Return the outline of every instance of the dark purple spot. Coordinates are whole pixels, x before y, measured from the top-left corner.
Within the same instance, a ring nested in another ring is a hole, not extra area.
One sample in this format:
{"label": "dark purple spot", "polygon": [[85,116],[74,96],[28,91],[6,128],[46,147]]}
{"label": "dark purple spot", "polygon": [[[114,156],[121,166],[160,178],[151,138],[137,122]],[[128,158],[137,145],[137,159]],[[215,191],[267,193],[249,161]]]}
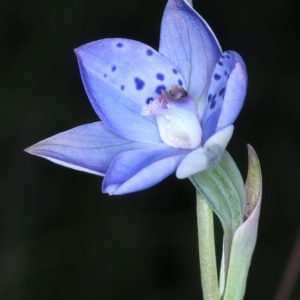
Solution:
{"label": "dark purple spot", "polygon": [[177,70],[173,68],[173,73],[176,74],[179,72]]}
{"label": "dark purple spot", "polygon": [[223,62],[221,61],[220,61],[217,63],[221,66],[223,66]]}
{"label": "dark purple spot", "polygon": [[107,76],[107,74],[104,74],[105,79]]}
{"label": "dark purple spot", "polygon": [[210,109],[213,109],[215,107],[216,103],[216,101],[212,101],[210,105]]}
{"label": "dark purple spot", "polygon": [[139,78],[137,76],[134,80],[136,85],[136,89],[138,90],[142,90],[145,84],[145,82]]}
{"label": "dark purple spot", "polygon": [[211,100],[212,102],[216,102],[214,101],[216,97],[216,93],[215,96],[214,94]]}
{"label": "dark purple spot", "polygon": [[222,56],[220,57],[224,59],[226,57],[224,55],[220,55]]}
{"label": "dark purple spot", "polygon": [[208,102],[212,101],[211,100],[212,96],[210,93],[208,96]]}
{"label": "dark purple spot", "polygon": [[218,74],[216,72],[214,75],[214,79],[217,80],[218,80],[222,77]]}
{"label": "dark purple spot", "polygon": [[228,59],[232,58],[228,55],[226,55],[226,58]]}
{"label": "dark purple spot", "polygon": [[156,73],[156,78],[161,81],[163,81],[165,76],[163,75],[165,74],[158,73],[157,75]]}
{"label": "dark purple spot", "polygon": [[157,86],[155,91],[157,94],[161,94],[161,90],[167,91],[165,90],[167,90],[165,85],[161,85]]}
{"label": "dark purple spot", "polygon": [[116,70],[116,66],[113,66],[111,69],[112,73],[113,72]]}
{"label": "dark purple spot", "polygon": [[228,75],[227,71],[225,71],[224,74],[226,77]]}
{"label": "dark purple spot", "polygon": [[153,51],[151,49],[147,49],[146,53],[147,53],[148,56],[152,56],[153,55]]}
{"label": "dark purple spot", "polygon": [[123,45],[122,43],[117,43],[117,45],[116,46],[120,48],[124,46]]}
{"label": "dark purple spot", "polygon": [[150,97],[146,99],[146,104],[148,104],[155,99],[152,97]]}
{"label": "dark purple spot", "polygon": [[225,87],[223,88],[219,91],[219,96],[223,96],[225,92]]}
{"label": "dark purple spot", "polygon": [[181,87],[183,84],[183,83],[181,79],[178,79],[178,83]]}
{"label": "dark purple spot", "polygon": [[125,86],[123,85],[121,85],[121,90],[124,90],[125,88]]}

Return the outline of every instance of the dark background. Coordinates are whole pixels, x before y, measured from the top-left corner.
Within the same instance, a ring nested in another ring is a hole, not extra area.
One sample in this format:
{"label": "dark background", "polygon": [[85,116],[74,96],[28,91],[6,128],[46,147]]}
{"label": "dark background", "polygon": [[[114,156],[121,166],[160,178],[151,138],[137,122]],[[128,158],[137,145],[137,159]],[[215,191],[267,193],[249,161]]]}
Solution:
{"label": "dark background", "polygon": [[[98,120],[83,89],[73,49],[87,42],[107,37],[123,37],[139,40],[157,48],[161,18],[166,0],[58,0],[46,1],[0,1],[0,63],[0,129],[1,151],[0,174],[0,299],[19,300],[76,299],[201,299],[195,208],[195,190],[188,180],[177,180],[174,175],[149,190],[125,196],[111,197],[100,193],[101,178],[62,167],[24,153],[23,149],[45,138],[78,125]],[[235,132],[228,148],[245,177],[247,166],[246,144],[250,143],[256,150],[260,158],[263,172],[264,191],[257,246],[253,257],[245,299],[273,299],[299,228],[299,201],[300,157],[299,121],[300,107],[299,94],[300,76],[299,11],[294,0],[277,1],[265,0],[240,1],[194,0],[195,7],[211,26],[224,49],[234,49],[242,55],[248,67],[249,89],[245,105],[235,125]],[[300,299],[299,281],[291,299]],[[217,223],[217,240],[220,247],[221,231]]]}

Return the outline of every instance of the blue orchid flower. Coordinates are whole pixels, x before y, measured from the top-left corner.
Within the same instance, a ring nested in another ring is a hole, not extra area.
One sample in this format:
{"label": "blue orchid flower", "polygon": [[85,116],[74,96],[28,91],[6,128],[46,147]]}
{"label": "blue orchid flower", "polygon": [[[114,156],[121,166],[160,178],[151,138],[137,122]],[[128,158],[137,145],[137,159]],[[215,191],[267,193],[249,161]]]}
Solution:
{"label": "blue orchid flower", "polygon": [[117,38],[105,39],[86,44],[75,50],[79,63],[82,80],[89,99],[96,113],[102,121],[80,126],[48,138],[26,149],[29,153],[40,156],[67,167],[99,175],[104,176],[102,187],[103,193],[114,194],[123,194],[146,189],[156,184],[174,172],[178,178],[184,178],[211,167],[219,162],[233,133],[233,123],[241,110],[246,93],[247,83],[246,67],[241,57],[235,51],[226,51],[222,53],[220,46],[214,34],[208,25],[202,18],[185,0],[169,0],[164,11],[161,28],[160,44],[158,52],[149,46],[133,40]]}

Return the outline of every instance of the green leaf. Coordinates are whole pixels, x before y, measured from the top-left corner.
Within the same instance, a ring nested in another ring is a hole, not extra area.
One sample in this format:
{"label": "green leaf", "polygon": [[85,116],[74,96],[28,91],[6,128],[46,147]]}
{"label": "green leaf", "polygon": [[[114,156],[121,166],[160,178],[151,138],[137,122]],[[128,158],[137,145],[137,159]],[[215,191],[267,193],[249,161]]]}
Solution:
{"label": "green leaf", "polygon": [[246,220],[235,232],[231,248],[230,260],[225,291],[223,298],[225,300],[242,300],[244,296],[246,287],[246,282],[250,265],[253,252],[255,247],[257,236],[258,221],[260,212],[262,189],[262,178],[260,166],[258,158],[253,148],[248,144],[248,156],[249,162],[247,179],[246,184],[247,206],[245,211],[248,215]]}
{"label": "green leaf", "polygon": [[208,204],[220,219],[224,232],[224,253],[225,257],[224,264],[224,274],[226,274],[228,266],[231,246],[233,235],[237,228],[242,224],[245,204],[246,194],[243,181],[240,173],[235,163],[227,151],[225,151],[223,158],[219,164],[209,169],[194,175],[189,178],[199,192],[205,197]]}
{"label": "green leaf", "polygon": [[192,182],[198,191],[204,195],[209,205],[218,216],[220,219],[223,227],[230,227],[234,232],[239,226],[243,220],[244,209],[246,196],[244,185],[241,175],[235,163],[227,151],[226,150],[220,163],[214,167],[189,177]]}

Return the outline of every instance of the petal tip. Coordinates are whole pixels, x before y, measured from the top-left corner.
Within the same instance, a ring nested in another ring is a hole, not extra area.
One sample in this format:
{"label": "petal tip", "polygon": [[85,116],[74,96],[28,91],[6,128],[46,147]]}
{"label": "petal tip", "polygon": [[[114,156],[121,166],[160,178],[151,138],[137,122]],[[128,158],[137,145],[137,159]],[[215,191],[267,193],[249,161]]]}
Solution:
{"label": "petal tip", "polygon": [[33,155],[37,155],[35,152],[35,150],[36,146],[40,143],[36,143],[38,144],[35,144],[24,149],[23,151]]}
{"label": "petal tip", "polygon": [[117,191],[120,186],[119,184],[109,184],[111,185],[107,185],[106,188],[103,184],[102,191],[102,192],[108,194],[110,196],[117,195],[116,191]]}

